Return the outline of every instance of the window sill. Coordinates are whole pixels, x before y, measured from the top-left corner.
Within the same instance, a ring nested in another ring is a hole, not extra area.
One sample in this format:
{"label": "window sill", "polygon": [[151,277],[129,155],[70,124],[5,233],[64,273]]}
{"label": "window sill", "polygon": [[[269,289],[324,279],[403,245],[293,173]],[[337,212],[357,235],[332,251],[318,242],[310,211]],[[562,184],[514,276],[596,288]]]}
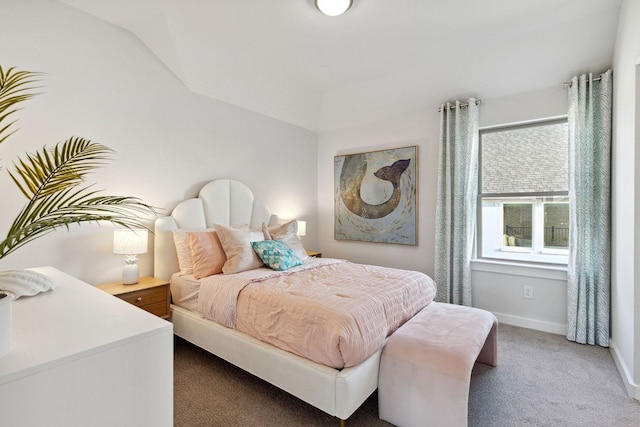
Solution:
{"label": "window sill", "polygon": [[541,251],[534,251],[533,249],[524,247],[503,247],[494,251],[485,251],[483,257],[477,259],[484,259],[492,261],[529,265],[546,265],[564,267],[566,268],[568,261],[568,251],[562,252],[552,252],[548,248]]}
{"label": "window sill", "polygon": [[534,253],[532,249],[528,247],[509,246],[505,246],[499,249],[501,252],[522,253],[528,254],[530,253]]}
{"label": "window sill", "polygon": [[522,276],[567,281],[567,265],[555,265],[517,262],[502,260],[481,258],[483,259],[475,259],[471,261],[471,271],[477,271]]}

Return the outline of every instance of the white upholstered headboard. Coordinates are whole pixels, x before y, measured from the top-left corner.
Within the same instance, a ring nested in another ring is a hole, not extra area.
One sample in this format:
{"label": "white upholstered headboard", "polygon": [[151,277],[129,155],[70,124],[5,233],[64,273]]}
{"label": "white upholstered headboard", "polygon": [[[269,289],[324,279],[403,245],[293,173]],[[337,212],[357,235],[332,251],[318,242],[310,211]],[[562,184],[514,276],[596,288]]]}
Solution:
{"label": "white upholstered headboard", "polygon": [[271,214],[267,206],[256,198],[248,187],[237,181],[224,179],[209,182],[201,189],[197,198],[184,200],[175,207],[170,216],[158,217],[155,222],[154,233],[154,276],[168,281],[172,274],[179,271],[178,261],[173,238],[173,229],[200,229],[213,228],[214,224],[219,224],[231,226],[249,225],[253,229],[260,229],[262,224],[274,225],[278,223],[278,217]]}

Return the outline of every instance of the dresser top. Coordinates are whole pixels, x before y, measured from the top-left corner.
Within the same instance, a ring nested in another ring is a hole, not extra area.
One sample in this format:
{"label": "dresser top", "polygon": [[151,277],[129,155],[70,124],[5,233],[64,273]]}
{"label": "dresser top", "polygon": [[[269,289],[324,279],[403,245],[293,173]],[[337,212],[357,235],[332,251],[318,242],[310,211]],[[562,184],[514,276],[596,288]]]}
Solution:
{"label": "dresser top", "polygon": [[42,371],[61,364],[113,348],[138,339],[172,330],[172,324],[56,269],[51,266],[32,269],[51,277],[54,281],[55,289],[32,297],[23,297],[11,303],[12,323],[11,349],[8,354],[0,358],[0,385]]}

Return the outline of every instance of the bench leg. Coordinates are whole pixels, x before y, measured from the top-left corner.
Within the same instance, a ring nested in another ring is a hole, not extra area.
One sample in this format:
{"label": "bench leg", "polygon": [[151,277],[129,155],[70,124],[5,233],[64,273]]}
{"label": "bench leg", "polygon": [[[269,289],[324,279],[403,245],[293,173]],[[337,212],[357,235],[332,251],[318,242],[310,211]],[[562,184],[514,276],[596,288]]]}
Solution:
{"label": "bench leg", "polygon": [[441,372],[437,368],[432,366],[427,367],[416,365],[410,366],[402,360],[391,364],[402,368],[398,370],[393,368],[381,370],[381,376],[378,390],[379,406],[379,418],[390,423],[407,427],[467,427],[469,383],[472,365],[460,368],[464,371],[454,376]]}
{"label": "bench leg", "polygon": [[492,366],[497,366],[498,350],[498,323],[494,322],[492,327],[488,334],[483,347],[478,356],[476,361],[485,364]]}

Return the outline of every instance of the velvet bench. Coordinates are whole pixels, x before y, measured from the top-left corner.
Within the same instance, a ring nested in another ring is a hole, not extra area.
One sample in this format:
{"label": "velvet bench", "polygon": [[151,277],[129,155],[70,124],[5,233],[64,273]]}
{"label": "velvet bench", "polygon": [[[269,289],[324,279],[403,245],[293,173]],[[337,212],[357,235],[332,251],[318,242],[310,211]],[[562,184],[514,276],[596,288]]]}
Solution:
{"label": "velvet bench", "polygon": [[379,374],[378,396],[379,402],[379,418],[401,427],[419,426],[424,427],[467,427],[469,387],[474,361],[497,366],[497,319],[488,311],[470,307],[433,302],[397,330],[389,339],[382,353]]}

